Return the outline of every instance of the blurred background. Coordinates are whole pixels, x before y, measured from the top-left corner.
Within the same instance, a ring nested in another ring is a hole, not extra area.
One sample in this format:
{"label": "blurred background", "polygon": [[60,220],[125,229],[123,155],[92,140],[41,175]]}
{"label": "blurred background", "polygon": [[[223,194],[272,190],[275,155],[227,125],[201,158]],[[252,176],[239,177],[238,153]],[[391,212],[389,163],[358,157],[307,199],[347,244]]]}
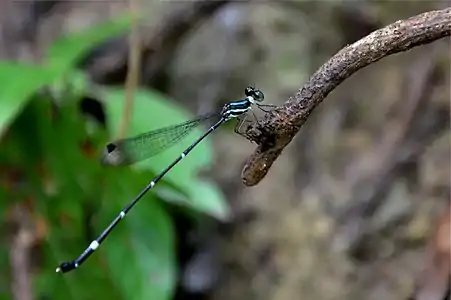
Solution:
{"label": "blurred background", "polygon": [[[137,206],[81,268],[63,275],[53,272],[60,262],[75,259],[141,189],[208,127],[201,128],[175,148],[135,166],[123,168],[103,168],[98,161],[106,143],[124,134],[128,136],[178,122],[216,109],[228,101],[242,98],[247,85],[255,86],[265,93],[265,103],[279,105],[295,93],[318,67],[345,46],[386,25],[449,4],[444,1],[237,1],[103,1],[6,1],[1,3],[0,84],[0,299],[207,299],[211,300],[358,299],[408,299],[425,283],[433,286],[434,299],[445,299],[449,291],[450,253],[437,247],[450,244],[450,59],[450,42],[447,38],[384,59],[360,71],[335,89],[315,112],[272,167],[267,177],[255,187],[243,186],[240,170],[256,146],[234,132],[234,121],[220,128],[178,165]],[[140,82],[132,105],[126,102],[132,85],[126,85],[130,48],[142,54],[139,69]],[[128,43],[132,22],[121,17],[131,12],[140,12],[139,43]],[[127,106],[133,112],[128,122],[122,123]]]}

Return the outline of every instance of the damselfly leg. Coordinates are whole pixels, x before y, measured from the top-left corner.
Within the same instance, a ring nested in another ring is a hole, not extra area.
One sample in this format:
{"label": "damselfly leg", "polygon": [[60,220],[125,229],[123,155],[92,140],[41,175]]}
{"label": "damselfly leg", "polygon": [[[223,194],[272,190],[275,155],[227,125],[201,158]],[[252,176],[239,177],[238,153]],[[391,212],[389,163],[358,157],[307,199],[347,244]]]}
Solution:
{"label": "damselfly leg", "polygon": [[[262,104],[256,103],[256,106],[261,110],[266,113],[269,112],[277,107],[276,105],[270,104]],[[268,110],[264,109],[263,107],[267,107],[271,109]]]}
{"label": "damselfly leg", "polygon": [[245,128],[246,129],[248,125],[258,121],[257,117],[253,111],[249,111],[252,113],[253,119],[254,120],[250,120],[249,117],[249,113],[248,113],[243,116],[238,117],[237,120],[238,121],[234,129],[234,132],[239,135],[244,137],[247,138],[246,132]]}
{"label": "damselfly leg", "polygon": [[248,120],[246,120],[248,115],[246,114],[245,113],[244,117],[239,117],[237,118],[237,122],[234,129],[234,132],[240,135],[242,135],[242,132],[241,134],[240,130],[242,126],[245,122],[251,122]]}

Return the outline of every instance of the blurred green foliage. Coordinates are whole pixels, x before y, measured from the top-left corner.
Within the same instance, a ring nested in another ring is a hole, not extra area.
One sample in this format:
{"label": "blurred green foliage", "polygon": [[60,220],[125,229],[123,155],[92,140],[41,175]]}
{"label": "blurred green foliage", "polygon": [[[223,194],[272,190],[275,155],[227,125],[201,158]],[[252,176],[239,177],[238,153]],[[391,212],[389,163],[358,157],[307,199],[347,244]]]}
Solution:
{"label": "blurred green foliage", "polygon": [[[205,213],[220,219],[227,219],[230,213],[222,195],[216,186],[195,176],[199,170],[211,164],[211,145],[207,139],[168,174],[136,207],[89,260],[79,269],[63,275],[54,272],[60,262],[76,258],[119,212],[149,181],[178,155],[201,131],[197,130],[183,142],[157,157],[127,168],[102,168],[98,159],[106,142],[115,138],[122,117],[125,94],[123,89],[100,86],[90,83],[83,73],[75,69],[77,60],[95,45],[114,36],[126,33],[130,25],[129,17],[109,21],[90,29],[67,36],[55,42],[48,52],[48,57],[38,66],[6,62],[0,62],[0,206],[3,220],[9,220],[12,207],[18,204],[29,209],[33,224],[40,225],[42,235],[39,244],[41,258],[33,277],[36,295],[50,299],[171,299],[177,279],[177,264],[175,256],[176,236],[171,218],[162,201],[187,207],[190,213]],[[148,90],[135,92],[132,120],[127,135],[132,135],[186,120],[189,115],[164,96]],[[83,95],[93,95],[101,101],[106,114],[106,127],[80,112],[80,103]],[[11,245],[3,243],[0,252],[1,263],[7,263]],[[9,282],[8,275],[1,275],[2,282]],[[11,299],[9,295],[2,293],[0,299]],[[9,286],[0,286],[3,291]]]}

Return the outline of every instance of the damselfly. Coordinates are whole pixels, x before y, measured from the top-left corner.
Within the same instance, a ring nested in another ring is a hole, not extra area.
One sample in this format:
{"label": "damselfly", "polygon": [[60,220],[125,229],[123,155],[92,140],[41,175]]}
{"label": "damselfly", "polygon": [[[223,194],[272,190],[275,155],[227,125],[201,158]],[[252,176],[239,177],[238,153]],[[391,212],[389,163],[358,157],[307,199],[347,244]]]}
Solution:
{"label": "damselfly", "polygon": [[222,124],[231,119],[243,116],[253,107],[251,105],[264,106],[258,103],[264,101],[264,94],[259,90],[249,86],[245,90],[245,98],[240,100],[232,101],[224,105],[221,111],[202,116],[190,121],[160,129],[139,135],[135,137],[123,139],[107,144],[102,160],[103,164],[116,166],[123,165],[128,165],[148,158],[166,149],[188,135],[190,131],[205,121],[216,117],[220,119],[215,123],[200,137],[184,151],[182,152],[180,156],[155,177],[129,204],[124,207],[116,217],[100,235],[98,238],[93,241],[78,258],[73,261],[62,263],[55,271],[64,273],[79,267],[100,245],[112,231],[116,225],[120,222],[139,200],[166,174],[187,155],[205,138],[215,130]]}

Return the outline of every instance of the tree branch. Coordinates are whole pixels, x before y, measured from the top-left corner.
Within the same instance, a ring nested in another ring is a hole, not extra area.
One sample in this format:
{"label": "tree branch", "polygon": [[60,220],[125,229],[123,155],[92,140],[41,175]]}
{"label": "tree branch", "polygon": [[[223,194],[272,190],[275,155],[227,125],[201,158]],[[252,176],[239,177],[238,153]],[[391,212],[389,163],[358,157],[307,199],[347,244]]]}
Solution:
{"label": "tree branch", "polygon": [[300,129],[314,109],[319,105],[328,94],[347,78],[359,70],[389,55],[408,50],[419,45],[426,44],[441,38],[451,35],[451,8],[427,12],[407,19],[396,22],[372,33],[353,44],[344,48],[318,69],[310,79],[295,95],[291,97],[281,106],[265,115],[264,119],[247,127],[246,132],[248,139],[255,142],[259,145],[254,153],[248,160],[242,172],[242,179],[245,185],[252,186],[260,182],[265,176],[274,162]]}

